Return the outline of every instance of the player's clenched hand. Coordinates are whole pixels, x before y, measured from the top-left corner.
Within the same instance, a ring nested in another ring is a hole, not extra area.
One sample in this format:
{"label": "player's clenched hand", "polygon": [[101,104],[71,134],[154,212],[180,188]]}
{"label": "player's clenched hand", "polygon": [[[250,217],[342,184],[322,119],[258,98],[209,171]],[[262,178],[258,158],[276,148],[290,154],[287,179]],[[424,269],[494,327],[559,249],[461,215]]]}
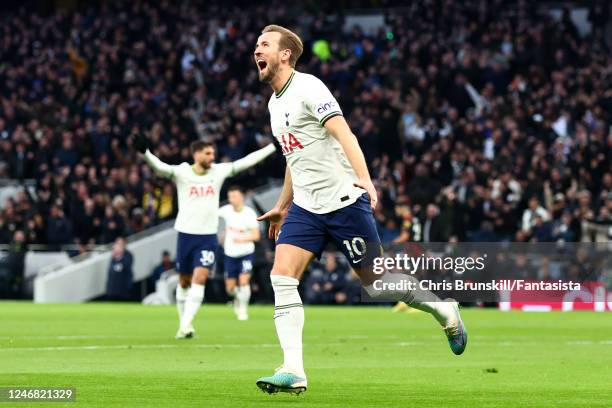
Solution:
{"label": "player's clenched hand", "polygon": [[148,139],[144,134],[138,133],[132,137],[133,139],[133,145],[136,150],[144,154],[149,146]]}
{"label": "player's clenched hand", "polygon": [[354,186],[364,189],[368,193],[370,200],[371,208],[374,210],[376,207],[378,199],[376,190],[371,180],[370,179],[364,180],[365,179],[360,179],[355,182],[354,181]]}
{"label": "player's clenched hand", "polygon": [[263,221],[267,220],[270,224],[268,232],[269,239],[277,240],[282,222],[288,210],[281,210],[277,207],[275,207],[270,210],[256,219],[259,221]]}

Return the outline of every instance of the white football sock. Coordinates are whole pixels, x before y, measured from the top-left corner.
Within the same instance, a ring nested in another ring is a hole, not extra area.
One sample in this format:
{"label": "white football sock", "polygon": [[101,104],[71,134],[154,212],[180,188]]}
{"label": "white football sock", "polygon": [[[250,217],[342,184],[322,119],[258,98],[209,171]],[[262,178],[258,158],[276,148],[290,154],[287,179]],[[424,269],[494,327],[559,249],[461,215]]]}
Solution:
{"label": "white football sock", "polygon": [[250,299],[251,295],[251,291],[249,283],[245,285],[240,286],[236,296],[238,300],[239,304],[239,310],[242,312],[246,313]]}
{"label": "white football sock", "polygon": [[442,327],[446,327],[449,321],[453,316],[454,310],[452,307],[450,302],[446,302],[438,298],[438,300],[430,301],[418,301],[418,300],[410,302],[410,303],[404,300],[410,306],[416,309],[432,314]]}
{"label": "white football sock", "polygon": [[179,318],[179,322],[183,314],[188,293],[189,287],[185,288],[182,288],[179,283],[177,286],[175,294],[176,294],[176,302]]}
{"label": "white football sock", "polygon": [[[432,292],[427,290],[423,290],[419,288],[419,282],[414,276],[398,273],[385,273],[380,279],[385,283],[394,284],[394,290],[381,290],[374,289],[374,283],[363,288],[370,296],[374,300],[378,299],[388,301],[402,301],[414,308],[432,314],[439,324],[445,327],[449,321],[454,315],[454,310],[450,302],[446,302],[442,300]],[[411,290],[405,289],[399,284],[407,281],[412,282],[416,290]]]}
{"label": "white football sock", "polygon": [[181,329],[186,330],[192,323],[194,318],[198,311],[201,306],[204,297],[205,285],[192,284],[189,290],[185,304],[184,311],[181,318]]}
{"label": "white football sock", "polygon": [[304,323],[304,312],[302,302],[297,289],[299,284],[298,280],[290,277],[275,275],[270,276],[275,296],[275,310],[274,319],[277,333],[281,347],[284,353],[284,362],[283,367],[296,374],[305,377],[303,365],[302,352],[302,334]]}

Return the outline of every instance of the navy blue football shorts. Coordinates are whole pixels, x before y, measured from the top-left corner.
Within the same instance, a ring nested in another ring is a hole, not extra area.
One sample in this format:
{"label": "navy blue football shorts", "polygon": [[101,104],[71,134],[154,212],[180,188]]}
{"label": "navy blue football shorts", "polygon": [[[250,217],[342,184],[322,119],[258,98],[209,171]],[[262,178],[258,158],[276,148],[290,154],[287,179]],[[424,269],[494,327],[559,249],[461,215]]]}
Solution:
{"label": "navy blue football shorts", "polygon": [[347,257],[353,267],[358,269],[363,266],[367,266],[364,262],[370,263],[372,258],[380,255],[381,242],[377,230],[368,195],[364,193],[356,202],[348,206],[326,214],[316,214],[308,211],[292,203],[281,229],[276,244],[290,244],[312,252],[318,259],[327,245],[331,242]]}
{"label": "navy blue football shorts", "polygon": [[224,267],[225,271],[224,275],[226,279],[232,278],[233,279],[237,279],[240,274],[251,274],[253,269],[254,252],[253,253],[238,257],[225,256],[224,261]]}
{"label": "navy blue football shorts", "polygon": [[202,235],[190,234],[178,232],[177,246],[176,271],[182,274],[192,274],[195,267],[203,267],[212,270],[214,266],[216,254],[218,247],[217,234]]}

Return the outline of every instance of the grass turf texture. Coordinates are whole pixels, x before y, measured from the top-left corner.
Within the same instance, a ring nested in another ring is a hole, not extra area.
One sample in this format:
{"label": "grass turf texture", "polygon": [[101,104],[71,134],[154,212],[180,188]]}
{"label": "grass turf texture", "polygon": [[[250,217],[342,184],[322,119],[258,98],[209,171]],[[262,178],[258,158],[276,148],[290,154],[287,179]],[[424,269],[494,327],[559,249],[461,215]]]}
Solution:
{"label": "grass turf texture", "polygon": [[[273,306],[259,306],[250,308],[251,321],[237,322],[230,307],[204,304],[196,321],[197,337],[191,340],[174,340],[177,322],[175,307],[126,304],[41,305],[1,302],[0,307],[0,386],[77,387],[77,403],[47,403],[54,407],[98,406],[111,407],[149,406],[248,407],[478,407],[540,406],[545,407],[609,407],[611,398],[612,348],[612,314],[591,312],[543,313],[500,312],[493,310],[462,310],[470,336],[465,355],[454,356],[434,319],[424,314],[394,314],[384,307],[306,307],[305,362],[309,379],[309,391],[298,397],[286,394],[266,395],[256,388],[255,381],[259,376],[271,374],[281,360],[272,318]],[[18,403],[18,407],[47,405],[43,403]]]}

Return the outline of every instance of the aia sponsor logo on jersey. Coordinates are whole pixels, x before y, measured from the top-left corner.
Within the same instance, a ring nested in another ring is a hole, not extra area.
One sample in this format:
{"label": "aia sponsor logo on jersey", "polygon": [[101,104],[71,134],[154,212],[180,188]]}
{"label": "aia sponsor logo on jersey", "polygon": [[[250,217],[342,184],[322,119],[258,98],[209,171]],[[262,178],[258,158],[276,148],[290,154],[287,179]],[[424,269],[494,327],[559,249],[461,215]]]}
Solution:
{"label": "aia sponsor logo on jersey", "polygon": [[189,197],[204,197],[211,196],[215,195],[215,191],[212,185],[207,185],[209,186],[191,186],[189,192]]}
{"label": "aia sponsor logo on jersey", "polygon": [[278,138],[284,155],[292,153],[296,149],[303,149],[302,145],[296,137],[292,134],[288,132],[288,135],[283,134]]}

